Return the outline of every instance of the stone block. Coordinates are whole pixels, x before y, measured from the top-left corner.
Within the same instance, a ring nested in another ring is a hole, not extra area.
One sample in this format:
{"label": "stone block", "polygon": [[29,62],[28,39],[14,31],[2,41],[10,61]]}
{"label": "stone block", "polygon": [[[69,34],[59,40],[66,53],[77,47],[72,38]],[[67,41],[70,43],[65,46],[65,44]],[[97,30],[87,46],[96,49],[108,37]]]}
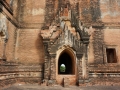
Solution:
{"label": "stone block", "polygon": [[63,86],[65,87],[69,87],[70,83],[69,78],[65,77],[63,79]]}

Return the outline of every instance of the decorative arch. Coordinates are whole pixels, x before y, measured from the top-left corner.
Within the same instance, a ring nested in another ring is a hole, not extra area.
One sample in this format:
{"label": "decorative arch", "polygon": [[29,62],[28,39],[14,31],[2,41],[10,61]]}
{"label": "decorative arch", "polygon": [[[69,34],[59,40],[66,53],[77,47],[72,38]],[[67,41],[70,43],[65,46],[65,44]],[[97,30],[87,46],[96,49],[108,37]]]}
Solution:
{"label": "decorative arch", "polygon": [[[57,52],[57,56],[55,57],[57,57],[56,68],[57,72],[55,73],[62,75],[62,74],[65,75],[75,75],[76,71],[76,56],[74,50],[70,47],[68,46],[64,46],[60,48]],[[60,68],[61,64],[64,64],[66,67],[66,71],[62,73],[61,71],[60,73]]]}
{"label": "decorative arch", "polygon": [[[60,83],[62,86],[63,82],[62,84],[64,78],[68,78],[70,80],[68,81],[71,85],[75,85],[76,84],[77,76],[77,60],[76,53],[73,48],[68,45],[63,45],[60,47],[59,48],[56,53],[56,70],[55,68],[56,72],[56,77],[55,78],[59,85]],[[61,65],[61,64],[65,64],[66,68],[66,71],[62,73],[61,74],[59,69]],[[62,60],[63,57],[64,60]],[[65,59],[64,57],[65,55]]]}
{"label": "decorative arch", "polygon": [[[65,49],[60,55],[58,61],[58,74],[75,74],[75,63],[74,56],[70,51]],[[63,63],[65,66],[65,71],[63,72],[60,71],[60,68]]]}

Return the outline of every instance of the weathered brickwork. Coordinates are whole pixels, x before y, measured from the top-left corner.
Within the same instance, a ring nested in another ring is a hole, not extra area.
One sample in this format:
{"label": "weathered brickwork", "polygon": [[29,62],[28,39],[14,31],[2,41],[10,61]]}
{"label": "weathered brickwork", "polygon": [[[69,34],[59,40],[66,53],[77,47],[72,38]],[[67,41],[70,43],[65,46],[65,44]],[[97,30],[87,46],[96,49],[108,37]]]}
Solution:
{"label": "weathered brickwork", "polygon": [[17,75],[16,70],[17,72],[17,68],[15,64],[7,63],[2,64],[4,63],[0,64],[0,88],[5,87],[3,86],[11,85],[15,83],[16,83],[16,79],[15,78]]}
{"label": "weathered brickwork", "polygon": [[40,1],[36,0],[30,0],[32,1],[26,0],[20,0],[20,18],[19,16],[20,22],[29,23],[43,23],[44,19],[45,7],[45,0],[38,0]]}
{"label": "weathered brickwork", "polygon": [[13,24],[12,26],[11,22],[8,22],[8,39],[9,37],[6,47],[6,53],[7,61],[9,61],[16,62],[14,61],[15,49],[16,35],[15,36],[16,32],[16,28],[17,29]]}
{"label": "weathered brickwork", "polygon": [[120,1],[118,0],[106,0],[108,1],[104,0],[100,0],[100,6],[101,14],[101,18],[103,22],[111,23],[116,22],[120,22],[119,20],[120,18],[120,13],[119,15],[120,11]]}
{"label": "weathered brickwork", "polygon": [[4,41],[0,40],[0,49],[1,47],[0,53],[0,57],[2,57],[2,52],[3,54],[2,50],[3,52],[3,42]]}
{"label": "weathered brickwork", "polygon": [[2,62],[4,63],[0,64],[0,88],[5,87],[3,86],[11,85],[18,82],[26,83],[30,83],[31,84],[36,83],[40,84],[42,82],[43,74],[42,75],[43,71],[43,67],[42,63],[41,65],[37,65],[33,66],[35,65],[30,66],[22,65],[23,64],[19,65],[14,63],[6,63]]}
{"label": "weathered brickwork", "polygon": [[[38,83],[41,85],[48,85],[53,86],[57,84],[68,86],[71,85],[105,85],[119,85],[120,74],[119,76],[120,68],[120,59],[119,61],[120,55],[120,16],[120,0],[10,0],[0,0],[0,88],[4,86],[9,85],[16,83]],[[109,62],[106,49],[114,49],[114,57],[116,57],[116,62],[110,64]],[[66,65],[67,68],[65,74],[61,74],[59,67],[61,63]],[[65,58],[64,54],[70,56]],[[63,60],[60,58],[67,59],[62,61]],[[70,63],[68,65],[65,63]],[[68,57],[69,61],[67,62]]]}
{"label": "weathered brickwork", "polygon": [[80,8],[79,11],[80,9],[80,17],[83,21],[84,22],[90,22],[88,23],[92,22],[96,22],[99,21],[101,15],[100,8],[100,0],[86,0],[82,1],[80,0],[80,6],[79,4]]}
{"label": "weathered brickwork", "polygon": [[90,65],[89,70],[90,74],[89,72],[89,77],[91,78],[90,81],[91,79],[90,85],[120,85],[119,81],[120,77],[119,72],[120,65],[112,64],[101,64],[97,65]]}
{"label": "weathered brickwork", "polygon": [[30,64],[36,63],[37,64],[43,63],[44,57],[44,49],[43,45],[42,40],[40,37],[39,32],[40,34],[40,30],[36,29],[37,30],[33,29],[22,29],[19,31],[18,44],[17,42],[18,46],[18,49],[17,53],[19,53],[16,58],[18,59],[17,61],[25,64],[29,63]]}
{"label": "weathered brickwork", "polygon": [[[116,29],[114,28],[112,29],[108,29],[104,30],[104,36],[105,34],[104,38],[105,46],[106,44],[105,48],[115,48],[116,50],[116,54],[118,65],[120,62],[120,51],[119,53],[120,47],[119,49],[120,41],[119,43],[120,39],[119,40],[120,36],[119,33],[120,35],[120,30],[119,32],[120,29]],[[106,61],[106,58],[105,59]]]}
{"label": "weathered brickwork", "polygon": [[16,20],[18,21],[19,19],[20,14],[19,16],[20,12],[19,13],[20,8],[20,1],[18,0],[14,1],[15,2],[12,1],[11,7],[13,11],[13,15]]}
{"label": "weathered brickwork", "polygon": [[95,64],[103,64],[104,63],[103,60],[103,47],[104,41],[103,43],[104,35],[103,37],[104,33],[103,35],[103,30],[97,29],[94,31],[93,41],[94,39],[93,43],[94,53],[94,60]]}

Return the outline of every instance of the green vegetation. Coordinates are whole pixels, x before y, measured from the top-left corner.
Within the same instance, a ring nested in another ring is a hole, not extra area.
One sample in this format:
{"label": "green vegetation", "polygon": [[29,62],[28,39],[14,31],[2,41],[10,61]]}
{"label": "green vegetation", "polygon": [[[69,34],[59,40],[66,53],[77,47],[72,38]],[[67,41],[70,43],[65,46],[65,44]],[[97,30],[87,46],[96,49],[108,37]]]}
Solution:
{"label": "green vegetation", "polygon": [[60,72],[65,72],[66,68],[64,64],[63,63],[60,67]]}

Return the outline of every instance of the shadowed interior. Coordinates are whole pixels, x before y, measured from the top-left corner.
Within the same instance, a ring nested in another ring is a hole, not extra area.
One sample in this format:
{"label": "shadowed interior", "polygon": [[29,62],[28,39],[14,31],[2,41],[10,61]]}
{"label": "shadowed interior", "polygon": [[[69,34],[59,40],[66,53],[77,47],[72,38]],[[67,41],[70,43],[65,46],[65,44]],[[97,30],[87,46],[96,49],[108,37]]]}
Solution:
{"label": "shadowed interior", "polygon": [[[58,74],[75,74],[74,61],[73,55],[70,55],[72,54],[65,51],[60,55],[58,63]],[[66,68],[65,71],[66,72],[61,72],[60,70],[60,66],[63,64],[64,64]]]}
{"label": "shadowed interior", "polygon": [[117,63],[116,52],[114,48],[108,48],[106,49],[107,57],[107,62],[110,63]]}

